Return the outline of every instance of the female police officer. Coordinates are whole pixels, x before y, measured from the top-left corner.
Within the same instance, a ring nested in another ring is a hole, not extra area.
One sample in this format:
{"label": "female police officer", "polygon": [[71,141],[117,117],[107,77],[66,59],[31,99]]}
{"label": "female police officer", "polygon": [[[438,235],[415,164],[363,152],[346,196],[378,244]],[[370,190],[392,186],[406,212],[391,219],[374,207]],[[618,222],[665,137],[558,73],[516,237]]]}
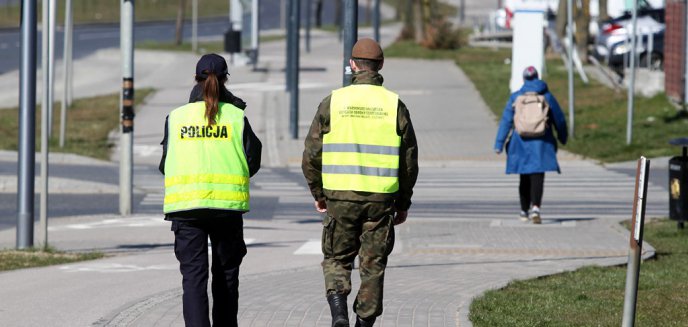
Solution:
{"label": "female police officer", "polygon": [[183,313],[186,326],[210,326],[207,291],[208,271],[208,237],[212,247],[212,266],[213,326],[237,326],[239,266],[246,251],[243,235],[243,213],[249,211],[249,178],[259,170],[261,155],[261,143],[253,132],[244,114],[245,103],[231,94],[224,86],[228,75],[226,61],[218,54],[206,54],[197,62],[195,79],[197,83],[191,94],[190,103],[173,110],[167,117],[160,170],[165,176],[165,190],[164,207],[165,219],[172,221],[172,230],[175,236],[175,251],[183,278]]}

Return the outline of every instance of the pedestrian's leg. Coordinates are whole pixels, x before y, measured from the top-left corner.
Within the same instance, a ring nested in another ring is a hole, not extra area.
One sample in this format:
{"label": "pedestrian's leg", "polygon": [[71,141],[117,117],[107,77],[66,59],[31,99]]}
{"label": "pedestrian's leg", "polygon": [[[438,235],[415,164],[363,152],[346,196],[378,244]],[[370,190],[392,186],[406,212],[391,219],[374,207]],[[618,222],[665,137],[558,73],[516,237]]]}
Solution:
{"label": "pedestrian's leg", "polygon": [[327,201],[327,216],[324,221],[324,226],[322,238],[322,250],[325,258],[322,263],[326,289],[326,294],[332,317],[332,327],[338,327],[349,326],[347,302],[346,298],[351,291],[351,273],[353,261],[360,246],[358,239],[361,227],[359,218],[361,205],[357,203],[345,201]]}
{"label": "pedestrian's leg", "polygon": [[541,219],[540,208],[542,196],[544,179],[544,173],[530,174],[530,192],[532,204],[532,208],[530,212],[529,217],[534,224],[541,224]]}
{"label": "pedestrian's leg", "polygon": [[238,310],[239,286],[239,270],[242,260],[246,253],[246,248],[243,236],[243,220],[241,216],[236,217],[232,216],[225,221],[218,222],[213,224],[209,231],[212,249],[212,271],[213,275],[212,282],[213,306],[212,310],[213,322],[213,326],[221,326],[234,327],[238,326],[237,318]]}
{"label": "pedestrian's leg", "polygon": [[519,194],[521,209],[521,211],[528,212],[530,208],[531,203],[530,180],[529,175],[523,174],[519,174]]}
{"label": "pedestrian's leg", "polygon": [[533,206],[540,208],[542,200],[544,188],[544,183],[545,173],[538,173],[536,174],[531,174],[530,181],[531,186],[530,187],[530,195]]}
{"label": "pedestrian's leg", "polygon": [[325,280],[326,294],[339,294],[348,295],[351,291],[351,273],[353,261],[358,252],[360,245],[358,238],[360,234],[360,222],[357,221],[359,210],[354,207],[358,205],[347,201],[327,201],[328,212],[323,222],[324,225],[322,237],[322,250],[324,255],[324,259],[322,263]]}
{"label": "pedestrian's leg", "polygon": [[208,265],[207,240],[208,236],[202,227],[192,222],[175,222],[172,223],[172,229],[175,235],[175,241],[174,248],[175,254],[180,264],[180,271],[183,277],[182,281],[183,291],[183,314],[186,326],[210,327],[209,314],[209,309],[207,293]]}
{"label": "pedestrian's leg", "polygon": [[392,252],[394,241],[393,211],[391,206],[381,203],[371,203],[367,205],[370,209],[368,212],[370,218],[363,224],[363,230],[360,237],[361,245],[359,252],[361,283],[359,291],[354,303],[354,310],[359,317],[372,322],[378,316],[382,314],[383,308],[383,293],[385,269],[387,264],[388,255]]}

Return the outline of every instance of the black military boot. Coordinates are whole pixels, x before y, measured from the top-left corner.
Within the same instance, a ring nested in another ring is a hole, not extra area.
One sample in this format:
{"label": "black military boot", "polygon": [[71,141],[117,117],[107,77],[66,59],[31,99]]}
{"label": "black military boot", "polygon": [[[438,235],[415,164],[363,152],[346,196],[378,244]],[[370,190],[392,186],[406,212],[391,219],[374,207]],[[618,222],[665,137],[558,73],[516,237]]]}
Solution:
{"label": "black military boot", "polygon": [[329,304],[331,312],[332,318],[332,327],[349,327],[348,312],[346,299],[346,295],[340,294],[332,294],[327,296],[327,300]]}
{"label": "black military boot", "polygon": [[357,316],[355,327],[371,327],[373,326],[376,319],[375,317],[364,319],[360,317]]}

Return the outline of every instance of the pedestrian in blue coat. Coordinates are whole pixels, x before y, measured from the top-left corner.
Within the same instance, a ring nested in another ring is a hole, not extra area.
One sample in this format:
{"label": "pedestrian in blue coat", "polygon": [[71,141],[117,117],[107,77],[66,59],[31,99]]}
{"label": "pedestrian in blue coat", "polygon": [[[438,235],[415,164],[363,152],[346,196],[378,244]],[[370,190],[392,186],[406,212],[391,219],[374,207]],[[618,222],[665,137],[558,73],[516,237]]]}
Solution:
{"label": "pedestrian in blue coat", "polygon": [[[495,141],[494,150],[499,155],[506,146],[507,161],[506,168],[506,174],[520,174],[519,192],[521,208],[520,215],[521,220],[526,221],[531,220],[536,224],[541,223],[540,211],[544,185],[544,172],[553,171],[560,173],[560,168],[556,157],[557,143],[552,130],[556,130],[557,137],[560,143],[567,144],[567,130],[565,117],[555,97],[549,92],[547,84],[539,79],[537,70],[531,66],[523,71],[524,85],[517,91],[512,93],[504,109]],[[544,135],[531,138],[522,138],[514,129],[514,102],[516,98],[527,92],[535,92],[544,96],[550,108],[547,124]]]}

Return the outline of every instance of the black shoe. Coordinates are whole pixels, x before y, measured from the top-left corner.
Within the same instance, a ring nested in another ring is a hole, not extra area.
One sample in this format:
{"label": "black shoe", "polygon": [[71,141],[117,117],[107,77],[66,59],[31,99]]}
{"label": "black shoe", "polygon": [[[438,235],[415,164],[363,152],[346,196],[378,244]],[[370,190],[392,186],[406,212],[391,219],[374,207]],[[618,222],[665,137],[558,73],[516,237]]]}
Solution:
{"label": "black shoe", "polygon": [[332,294],[327,296],[327,300],[329,304],[331,312],[332,318],[332,327],[349,327],[348,312],[346,299],[346,295],[340,294]]}
{"label": "black shoe", "polygon": [[364,319],[360,317],[357,316],[355,327],[371,327],[373,326],[376,319],[375,317]]}

